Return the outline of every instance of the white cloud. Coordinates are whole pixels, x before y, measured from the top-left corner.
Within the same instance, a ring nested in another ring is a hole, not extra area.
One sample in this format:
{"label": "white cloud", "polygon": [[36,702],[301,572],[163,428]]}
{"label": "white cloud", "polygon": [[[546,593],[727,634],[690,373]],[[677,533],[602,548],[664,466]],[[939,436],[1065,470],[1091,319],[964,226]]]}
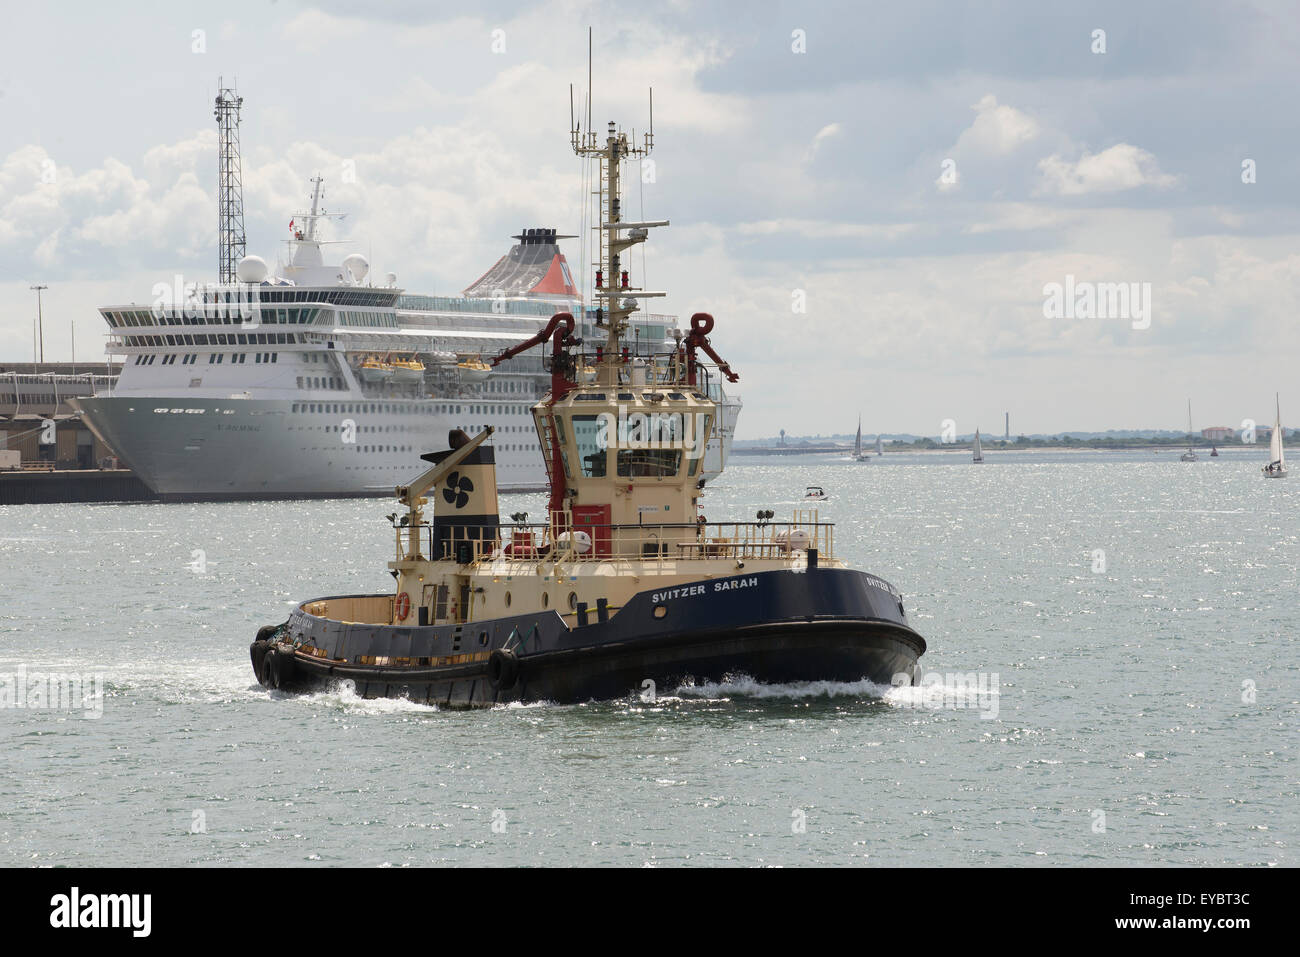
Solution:
{"label": "white cloud", "polygon": [[865,224],[803,219],[772,219],[740,223],[731,228],[731,232],[744,236],[762,236],[787,235],[805,239],[823,239],[896,240],[916,230],[916,223]]}
{"label": "white cloud", "polygon": [[971,125],[963,131],[945,155],[945,160],[955,162],[955,167],[945,169],[934,182],[940,190],[946,192],[954,190],[960,185],[962,166],[967,163],[978,163],[1006,157],[1039,136],[1040,126],[1032,117],[1011,106],[999,104],[994,94],[987,94],[971,107],[977,115]]}
{"label": "white cloud", "polygon": [[1096,154],[1084,153],[1079,159],[1072,162],[1054,153],[1037,164],[1043,178],[1037,190],[1041,193],[1068,196],[1115,192],[1149,186],[1159,189],[1167,189],[1177,184],[1177,177],[1162,172],[1156,159],[1151,153],[1131,144],[1120,143]]}
{"label": "white cloud", "polygon": [[815,159],[818,152],[824,142],[841,133],[843,128],[840,123],[830,123],[819,130],[815,135],[804,157],[805,163],[810,163]]}
{"label": "white cloud", "polygon": [[1000,105],[993,94],[987,94],[971,107],[977,114],[971,126],[962,132],[953,148],[953,154],[960,156],[1006,156],[1037,137],[1040,131],[1039,125],[1032,117],[1008,105]]}

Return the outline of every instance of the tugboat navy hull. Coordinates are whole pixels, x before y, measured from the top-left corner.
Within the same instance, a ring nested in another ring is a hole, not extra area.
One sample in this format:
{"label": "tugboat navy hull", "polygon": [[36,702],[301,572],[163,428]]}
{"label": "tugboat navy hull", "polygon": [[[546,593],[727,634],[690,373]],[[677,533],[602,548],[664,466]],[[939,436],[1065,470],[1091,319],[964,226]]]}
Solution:
{"label": "tugboat navy hull", "polygon": [[890,584],[860,571],[826,568],[807,571],[775,571],[696,582],[637,594],[612,618],[592,609],[585,624],[570,628],[556,611],[456,625],[399,627],[342,622],[312,615],[300,607],[285,625],[253,642],[254,669],[263,684],[288,690],[307,690],[348,680],[363,697],[398,697],[450,707],[477,707],[517,701],[569,703],[620,697],[652,688],[661,695],[686,680],[715,681],[741,673],[768,684],[812,680],[912,683],[925,642],[907,623],[901,600]]}

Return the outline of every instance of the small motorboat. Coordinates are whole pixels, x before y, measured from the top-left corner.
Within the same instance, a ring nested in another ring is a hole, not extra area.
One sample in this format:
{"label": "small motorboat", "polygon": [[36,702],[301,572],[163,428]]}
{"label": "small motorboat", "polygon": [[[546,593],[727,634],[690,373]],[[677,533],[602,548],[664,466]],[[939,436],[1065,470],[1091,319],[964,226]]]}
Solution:
{"label": "small motorboat", "polygon": [[826,500],[829,496],[820,486],[807,486],[804,500]]}

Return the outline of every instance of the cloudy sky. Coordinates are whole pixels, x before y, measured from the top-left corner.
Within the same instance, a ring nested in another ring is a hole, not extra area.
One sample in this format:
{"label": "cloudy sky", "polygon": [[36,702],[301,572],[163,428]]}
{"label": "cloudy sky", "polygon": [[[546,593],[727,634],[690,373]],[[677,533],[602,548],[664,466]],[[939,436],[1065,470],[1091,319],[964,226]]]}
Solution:
{"label": "cloudy sky", "polygon": [[[219,75],[235,79],[245,100],[242,127],[248,248],[272,260],[317,171],[326,178],[329,209],[349,212],[336,233],[410,291],[454,294],[481,275],[524,225],[578,232],[582,167],[568,149],[569,83],[585,88],[587,25],[595,30],[595,119],[644,129],[647,86],[655,88],[655,181],[629,190],[625,210],[672,221],[647,250],[645,286],[670,290],[670,312],[711,311],[719,321],[713,344],[742,372],[740,436],[851,431],[861,411],[866,429],[937,434],[943,419],[999,433],[1007,410],[1015,432],[1181,426],[1190,396],[1199,427],[1270,418],[1274,390],[1299,419],[1300,135],[1295,98],[1300,8],[1292,2],[938,3],[428,2],[29,3],[9,10],[0,56],[0,360],[30,360],[35,283],[45,283],[46,358],[68,359],[74,319],[79,359],[99,353],[104,329],[96,305],[148,300],[154,282],[216,278],[216,127],[210,110]],[[1128,283],[1147,314],[1045,316],[1046,288]]]}

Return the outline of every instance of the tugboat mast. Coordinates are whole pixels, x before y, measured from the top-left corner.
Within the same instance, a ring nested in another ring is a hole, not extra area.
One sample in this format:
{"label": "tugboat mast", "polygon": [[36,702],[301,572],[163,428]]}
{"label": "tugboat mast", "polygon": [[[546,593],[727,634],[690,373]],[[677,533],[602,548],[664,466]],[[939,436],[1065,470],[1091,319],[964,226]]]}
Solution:
{"label": "tugboat mast", "polygon": [[646,241],[650,228],[669,225],[669,221],[624,222],[621,208],[621,164],[628,159],[645,159],[653,149],[653,94],[650,90],[650,127],[639,146],[610,120],[602,143],[593,129],[582,130],[580,123],[571,122],[571,145],[577,156],[598,159],[600,171],[598,256],[596,264],[594,296],[598,303],[596,323],[607,327],[606,345],[597,358],[597,383],[604,386],[616,386],[630,316],[639,309],[638,299],[666,296],[666,292],[649,290],[631,283],[628,270],[622,267],[623,252]]}

